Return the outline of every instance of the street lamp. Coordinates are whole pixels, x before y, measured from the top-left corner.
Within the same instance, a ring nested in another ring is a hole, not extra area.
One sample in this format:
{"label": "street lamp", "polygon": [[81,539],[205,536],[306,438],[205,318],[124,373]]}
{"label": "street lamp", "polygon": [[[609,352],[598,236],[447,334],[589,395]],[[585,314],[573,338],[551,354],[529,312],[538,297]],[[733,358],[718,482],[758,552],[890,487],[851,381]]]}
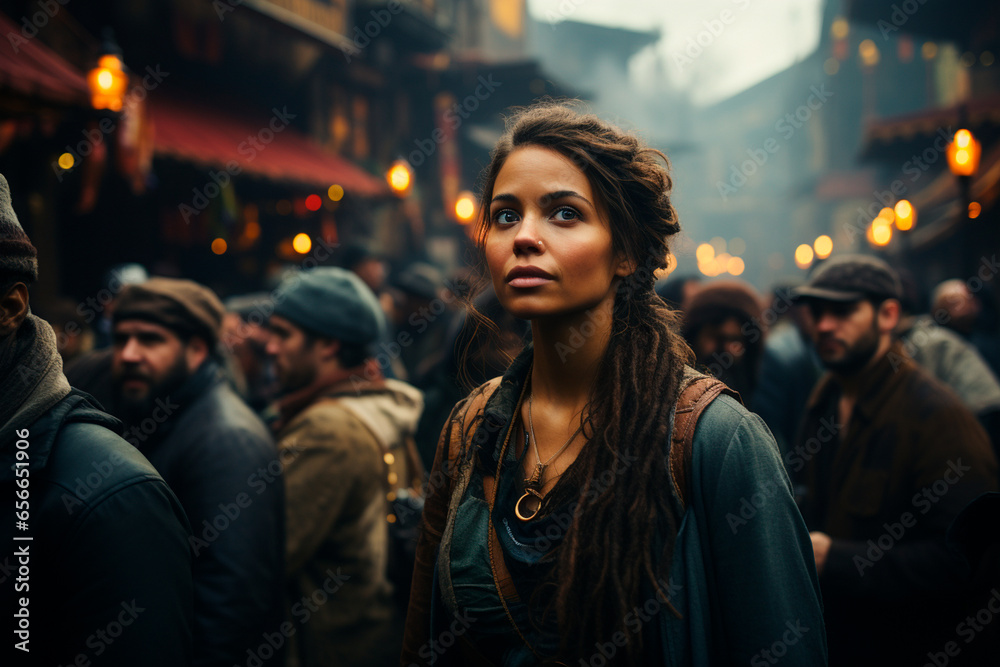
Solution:
{"label": "street lamp", "polygon": [[458,196],[455,205],[455,214],[461,224],[467,224],[473,220],[476,210],[476,203],[474,194],[469,191],[461,191]]}
{"label": "street lamp", "polygon": [[971,180],[978,169],[981,152],[981,144],[968,129],[962,128],[955,132],[952,142],[948,144],[946,153],[950,170],[959,180],[962,198],[962,208],[966,217],[968,217],[970,198],[970,190]]}
{"label": "street lamp", "polygon": [[91,95],[92,106],[97,110],[106,110],[119,113],[122,109],[129,82],[128,76],[124,69],[120,49],[114,40],[110,30],[106,30],[102,47],[102,52],[97,61],[97,65],[89,71],[87,78],[88,85]]}
{"label": "street lamp", "polygon": [[409,192],[412,181],[412,171],[409,165],[405,160],[399,159],[394,162],[386,174],[387,181],[394,193],[399,196],[404,196]]}

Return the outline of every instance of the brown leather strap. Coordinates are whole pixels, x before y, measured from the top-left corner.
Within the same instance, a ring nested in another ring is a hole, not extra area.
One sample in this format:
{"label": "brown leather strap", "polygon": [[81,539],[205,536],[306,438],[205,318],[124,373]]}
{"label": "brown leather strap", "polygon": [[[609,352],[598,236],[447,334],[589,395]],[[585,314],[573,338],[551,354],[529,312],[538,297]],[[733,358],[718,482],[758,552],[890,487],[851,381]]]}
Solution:
{"label": "brown leather strap", "polygon": [[686,508],[688,501],[688,480],[691,464],[694,434],[700,416],[708,406],[713,401],[722,393],[726,393],[742,403],[738,393],[731,389],[718,379],[687,369],[682,382],[682,386],[675,411],[671,446],[669,454],[669,467],[682,508]]}

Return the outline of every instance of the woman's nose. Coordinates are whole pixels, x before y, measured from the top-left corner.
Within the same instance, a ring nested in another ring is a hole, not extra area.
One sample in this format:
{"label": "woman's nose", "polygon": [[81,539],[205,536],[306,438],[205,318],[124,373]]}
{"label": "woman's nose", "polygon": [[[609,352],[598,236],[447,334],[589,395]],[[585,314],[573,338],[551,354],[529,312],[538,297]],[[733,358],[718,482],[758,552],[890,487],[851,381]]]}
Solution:
{"label": "woman's nose", "polygon": [[514,248],[515,252],[528,253],[541,253],[544,248],[544,244],[541,234],[541,228],[537,220],[532,216],[525,216],[518,228],[517,234],[514,239]]}

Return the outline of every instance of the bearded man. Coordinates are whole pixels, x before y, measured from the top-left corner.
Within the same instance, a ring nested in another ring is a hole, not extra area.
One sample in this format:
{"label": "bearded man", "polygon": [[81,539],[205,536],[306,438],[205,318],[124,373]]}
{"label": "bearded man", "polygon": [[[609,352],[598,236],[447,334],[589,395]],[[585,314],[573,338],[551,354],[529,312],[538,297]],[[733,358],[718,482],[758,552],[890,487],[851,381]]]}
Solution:
{"label": "bearded man", "polygon": [[989,597],[988,587],[981,588],[967,576],[965,563],[945,546],[946,530],[963,508],[982,493],[995,490],[997,463],[986,434],[956,394],[914,364],[891,335],[899,320],[900,282],[894,271],[879,259],[857,255],[845,255],[827,261],[796,294],[810,306],[816,350],[827,371],[813,392],[796,444],[785,456],[811,536],[824,600],[831,665],[921,664],[956,640],[955,627]]}
{"label": "bearded man", "polygon": [[177,495],[192,525],[194,561],[194,665],[274,664],[267,659],[281,660],[281,651],[264,642],[281,625],[284,526],[283,484],[277,451],[264,424],[227,385],[216,352],[224,309],[214,292],[192,281],[157,277],[141,284],[127,286],[117,301],[113,317],[112,375],[114,387],[113,412],[126,423],[126,437],[149,459]]}

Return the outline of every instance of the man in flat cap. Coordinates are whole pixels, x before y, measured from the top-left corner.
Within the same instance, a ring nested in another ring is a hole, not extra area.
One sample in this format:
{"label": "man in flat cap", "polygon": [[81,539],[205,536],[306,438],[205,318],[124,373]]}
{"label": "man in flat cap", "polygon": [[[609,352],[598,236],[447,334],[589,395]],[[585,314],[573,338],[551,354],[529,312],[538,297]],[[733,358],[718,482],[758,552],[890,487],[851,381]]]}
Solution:
{"label": "man in flat cap", "polygon": [[288,665],[301,667],[397,665],[402,633],[390,631],[393,615],[392,589],[386,573],[389,555],[387,495],[409,480],[418,466],[412,440],[423,405],[421,392],[405,383],[384,378],[369,349],[386,326],[375,294],[352,272],[326,266],[291,277],[278,289],[270,322],[271,337],[268,346],[283,395],[278,403],[279,417],[273,426],[282,452],[294,452],[285,468],[287,495],[287,564],[290,617],[295,629]]}
{"label": "man in flat cap", "polygon": [[71,387],[64,377],[53,328],[29,311],[28,286],[38,278],[36,252],[13,211],[7,181],[0,174],[0,546],[0,611],[7,631],[0,654],[0,664],[33,666],[72,665],[147,665],[167,667],[191,664],[191,560],[188,523],[177,499],[150,463],[120,436],[122,424],[97,408],[89,396]]}
{"label": "man in flat cap", "polygon": [[827,371],[813,392],[797,441],[784,458],[801,497],[799,505],[811,533],[824,600],[831,665],[922,664],[939,653],[950,661],[959,651],[972,652],[955,630],[969,612],[986,603],[989,592],[969,579],[963,561],[945,545],[947,528],[963,508],[983,493],[996,490],[997,463],[985,432],[956,395],[914,364],[891,334],[899,321],[900,282],[894,271],[878,258],[846,254],[825,262],[795,295],[807,303],[813,320],[816,350]]}
{"label": "man in flat cap", "polygon": [[113,316],[112,376],[115,389],[114,411],[126,422],[126,435],[150,460],[178,496],[194,531],[194,665],[268,664],[282,653],[264,640],[280,626],[283,577],[283,491],[280,461],[269,433],[263,423],[227,384],[215,351],[225,309],[210,289],[189,280],[155,277],[146,282],[125,287],[117,301]]}

